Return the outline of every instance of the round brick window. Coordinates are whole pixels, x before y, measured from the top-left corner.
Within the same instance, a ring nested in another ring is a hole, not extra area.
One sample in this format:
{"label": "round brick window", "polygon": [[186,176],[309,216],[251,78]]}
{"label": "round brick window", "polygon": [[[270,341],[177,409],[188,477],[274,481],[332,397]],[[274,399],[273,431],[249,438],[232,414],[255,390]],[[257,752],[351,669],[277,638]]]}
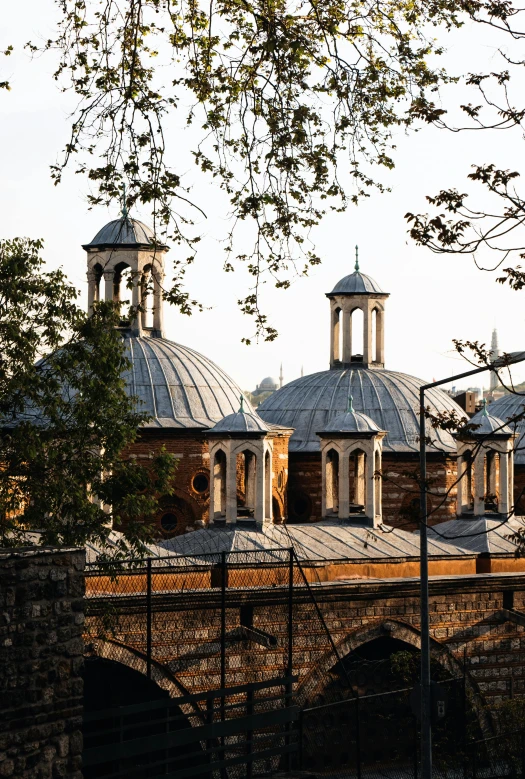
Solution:
{"label": "round brick window", "polygon": [[192,483],[193,489],[197,492],[202,494],[208,490],[209,486],[209,479],[206,473],[199,473],[194,476]]}
{"label": "round brick window", "polygon": [[171,533],[176,529],[178,522],[178,518],[173,512],[167,512],[161,516],[160,523],[161,527],[164,532]]}

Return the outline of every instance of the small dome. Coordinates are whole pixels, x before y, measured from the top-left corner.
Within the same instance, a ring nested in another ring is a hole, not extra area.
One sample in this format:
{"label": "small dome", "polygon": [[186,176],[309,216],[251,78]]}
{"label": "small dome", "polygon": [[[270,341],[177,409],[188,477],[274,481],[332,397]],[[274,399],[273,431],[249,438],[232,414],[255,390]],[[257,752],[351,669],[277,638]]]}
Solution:
{"label": "small dome", "polygon": [[378,432],[382,432],[375,422],[368,416],[360,412],[354,410],[350,401],[348,410],[335,416],[329,423],[322,432],[327,433],[353,433],[374,434]]}
{"label": "small dome", "polygon": [[372,293],[381,294],[385,294],[376,281],[369,276],[358,271],[356,271],[351,274],[344,277],[336,284],[330,295],[341,294],[368,294]]}
{"label": "small dome", "polygon": [[508,425],[501,419],[493,415],[487,411],[486,400],[484,407],[469,420],[468,425],[476,426],[475,429],[468,430],[468,435],[478,436],[482,437],[491,435],[508,436],[512,435],[512,431]]}
{"label": "small dome", "polygon": [[151,246],[155,243],[153,230],[143,223],[135,219],[128,217],[122,217],[108,223],[99,231],[91,242],[83,246],[84,249],[95,248],[102,248],[112,246]]}
{"label": "small dome", "polygon": [[254,412],[244,410],[244,399],[241,395],[241,407],[238,412],[227,415],[214,426],[209,432],[214,433],[266,433],[270,429],[264,421]]}
{"label": "small dome", "polygon": [[279,388],[279,384],[277,379],[273,377],[269,376],[264,378],[259,385],[259,390],[269,391],[271,390],[275,390]]}
{"label": "small dome", "polygon": [[525,396],[519,394],[509,393],[490,404],[490,409],[492,414],[505,421],[518,436],[515,445],[514,463],[520,465],[525,464],[525,418],[522,417],[516,421],[508,422],[525,413]]}

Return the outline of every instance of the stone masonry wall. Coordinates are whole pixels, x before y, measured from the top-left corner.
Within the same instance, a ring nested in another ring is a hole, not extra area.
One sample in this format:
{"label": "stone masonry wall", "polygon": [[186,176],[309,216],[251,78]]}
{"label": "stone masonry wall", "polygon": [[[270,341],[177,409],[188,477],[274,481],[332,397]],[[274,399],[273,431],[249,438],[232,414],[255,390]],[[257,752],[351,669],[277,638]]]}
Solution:
{"label": "stone masonry wall", "polygon": [[32,549],[0,551],[0,699],[1,703],[0,732],[0,777],[15,777],[19,779],[81,779],[82,724],[83,608],[85,552],[77,550]]}

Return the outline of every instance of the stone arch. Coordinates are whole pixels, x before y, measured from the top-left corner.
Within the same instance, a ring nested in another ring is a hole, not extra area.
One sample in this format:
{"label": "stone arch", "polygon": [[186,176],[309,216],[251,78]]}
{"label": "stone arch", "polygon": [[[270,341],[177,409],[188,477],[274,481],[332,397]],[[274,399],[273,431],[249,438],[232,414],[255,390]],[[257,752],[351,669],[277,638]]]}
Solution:
{"label": "stone arch", "polygon": [[[338,657],[342,659],[360,647],[378,638],[393,637],[418,650],[421,650],[421,636],[419,631],[410,624],[395,620],[379,620],[359,628],[340,640],[336,646]],[[319,689],[327,678],[330,671],[337,662],[332,650],[328,650],[322,657],[302,682],[295,695],[297,704],[304,707],[311,691]],[[483,698],[475,681],[467,671],[465,675],[466,685],[469,692],[472,706],[484,738],[494,735],[494,728],[490,717],[485,710],[483,703]],[[430,642],[431,656],[450,674],[456,676],[463,675],[464,671],[463,665],[457,660],[447,647],[431,637]]]}
{"label": "stone arch", "polygon": [[[157,516],[157,524],[158,530],[162,537],[165,538],[183,534],[189,528],[194,527],[196,521],[200,515],[200,509],[195,499],[187,491],[179,489],[174,489],[173,493],[160,499],[160,509]],[[173,514],[174,525],[171,531],[163,527],[162,518],[167,513]]]}
{"label": "stone arch", "polygon": [[[88,647],[91,654],[126,666],[146,676],[147,672],[147,659],[145,654],[134,648],[113,639],[105,638],[97,638],[89,643]],[[151,659],[151,679],[159,688],[168,692],[170,698],[176,698],[190,693],[166,667]],[[205,714],[195,702],[180,705],[180,710],[185,714],[192,727],[203,724]]]}

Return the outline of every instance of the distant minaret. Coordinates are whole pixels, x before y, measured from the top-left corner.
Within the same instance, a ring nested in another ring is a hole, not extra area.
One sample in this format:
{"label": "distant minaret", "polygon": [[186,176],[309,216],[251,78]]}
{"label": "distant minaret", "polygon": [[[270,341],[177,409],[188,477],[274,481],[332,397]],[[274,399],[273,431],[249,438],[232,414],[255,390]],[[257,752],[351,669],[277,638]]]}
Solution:
{"label": "distant minaret", "polygon": [[301,369],[301,377],[305,376],[304,375],[304,367],[302,364]]}
{"label": "distant minaret", "polygon": [[283,365],[281,361],[279,383],[280,388],[284,387],[283,386]]}
{"label": "distant minaret", "polygon": [[[500,355],[498,345],[498,341],[497,330],[498,329],[494,328],[492,333],[490,357],[491,361],[496,360]],[[489,388],[491,393],[497,388],[499,382],[496,373],[492,371],[490,374],[490,384]]]}

